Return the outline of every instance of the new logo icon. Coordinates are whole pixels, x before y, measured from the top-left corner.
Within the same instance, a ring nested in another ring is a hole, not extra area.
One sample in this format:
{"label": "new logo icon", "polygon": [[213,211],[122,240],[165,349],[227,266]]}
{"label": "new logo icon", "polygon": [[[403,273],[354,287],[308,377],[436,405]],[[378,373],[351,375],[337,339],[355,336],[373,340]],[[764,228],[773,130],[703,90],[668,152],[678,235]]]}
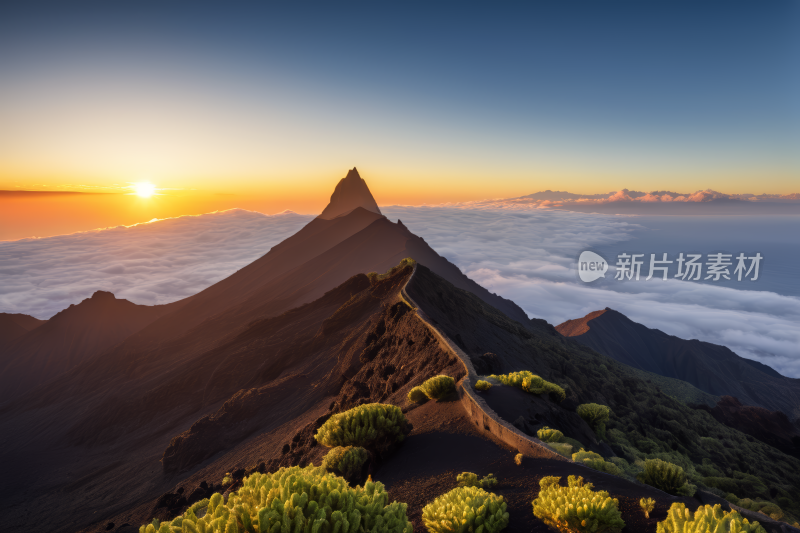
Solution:
{"label": "new logo icon", "polygon": [[579,257],[578,272],[580,279],[584,282],[591,282],[601,277],[605,277],[605,274],[608,269],[608,264],[602,257],[597,254],[590,251],[583,251]]}

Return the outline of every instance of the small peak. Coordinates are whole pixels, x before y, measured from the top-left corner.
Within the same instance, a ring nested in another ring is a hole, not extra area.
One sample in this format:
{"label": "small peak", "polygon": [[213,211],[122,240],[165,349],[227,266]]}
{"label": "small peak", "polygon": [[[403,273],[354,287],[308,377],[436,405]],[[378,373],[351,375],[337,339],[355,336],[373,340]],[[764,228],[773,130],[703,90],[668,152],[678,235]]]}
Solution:
{"label": "small peak", "polygon": [[355,166],[347,172],[346,176],[340,180],[336,186],[329,203],[318,218],[329,220],[341,216],[346,215],[359,207],[377,214],[382,214],[375,201],[366,183],[360,176]]}
{"label": "small peak", "polygon": [[112,300],[116,299],[114,294],[110,292],[98,290],[92,295],[91,300]]}
{"label": "small peak", "polygon": [[405,226],[400,219],[398,219],[397,224],[398,225],[404,227],[405,227]]}

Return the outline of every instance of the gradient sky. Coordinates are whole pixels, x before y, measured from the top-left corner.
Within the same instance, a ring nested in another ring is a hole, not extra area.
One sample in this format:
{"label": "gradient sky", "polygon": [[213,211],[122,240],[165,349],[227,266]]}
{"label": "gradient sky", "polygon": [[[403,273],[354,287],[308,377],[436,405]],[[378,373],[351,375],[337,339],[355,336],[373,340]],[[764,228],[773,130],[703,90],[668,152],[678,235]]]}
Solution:
{"label": "gradient sky", "polygon": [[[731,193],[791,193],[800,190],[800,3],[790,2],[596,2],[488,3],[476,6],[459,3],[356,3],[292,4],[171,2],[19,3],[0,3],[0,189],[112,190],[143,180],[165,189],[161,212],[127,201],[125,223],[238,206],[265,211],[319,212],[347,168],[357,165],[380,204],[458,201],[523,195],[548,188],[593,194],[621,189],[692,191],[709,188]],[[16,211],[44,210],[28,202]]]}

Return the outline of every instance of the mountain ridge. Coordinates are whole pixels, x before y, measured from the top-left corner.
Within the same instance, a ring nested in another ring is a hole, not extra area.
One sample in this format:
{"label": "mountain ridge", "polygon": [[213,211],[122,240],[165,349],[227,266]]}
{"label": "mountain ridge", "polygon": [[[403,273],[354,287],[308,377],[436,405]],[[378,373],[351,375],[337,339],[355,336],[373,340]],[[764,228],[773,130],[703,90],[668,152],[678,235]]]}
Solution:
{"label": "mountain ridge", "polygon": [[734,396],[745,404],[762,407],[772,411],[781,411],[794,420],[800,417],[800,380],[783,376],[766,365],[740,357],[726,347],[694,339],[686,340],[637,323],[613,309],[606,309],[592,312],[581,318],[566,321],[555,327],[560,333],[605,355],[636,368],[671,378],[683,380],[705,392],[717,396]]}

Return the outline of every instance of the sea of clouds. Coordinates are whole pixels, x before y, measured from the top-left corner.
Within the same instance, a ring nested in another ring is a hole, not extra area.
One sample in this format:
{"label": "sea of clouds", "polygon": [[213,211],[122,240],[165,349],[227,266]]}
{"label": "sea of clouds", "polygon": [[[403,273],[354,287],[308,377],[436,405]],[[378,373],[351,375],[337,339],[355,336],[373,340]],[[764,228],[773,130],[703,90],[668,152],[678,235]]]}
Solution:
{"label": "sea of clouds", "polygon": [[185,216],[129,226],[125,226],[53,237],[0,242],[0,312],[23,313],[46,319],[61,310],[90,296],[97,290],[105,290],[136,303],[151,305],[169,303],[190,296],[223,279],[266,253],[272,247],[297,231],[315,217],[289,212],[273,215],[236,209],[195,216]]}
{"label": "sea of clouds", "polygon": [[[534,207],[506,209],[494,203],[485,206],[385,207],[381,210],[392,220],[399,219],[472,278],[490,290],[517,302],[530,316],[544,318],[554,325],[609,306],[635,321],[685,339],[698,339],[727,346],[740,355],[762,361],[788,376],[800,377],[800,298],[767,291],[746,290],[678,280],[615,283],[613,265],[606,278],[586,285],[579,280],[574,269],[578,254],[585,249],[600,250],[635,238],[643,229],[639,218],[549,210]],[[227,276],[266,253],[269,248],[297,231],[314,217],[292,213],[268,215],[242,210],[221,212],[42,239],[0,242],[0,312],[18,312],[45,318],[101,289],[140,304],[168,303],[189,296]]]}

